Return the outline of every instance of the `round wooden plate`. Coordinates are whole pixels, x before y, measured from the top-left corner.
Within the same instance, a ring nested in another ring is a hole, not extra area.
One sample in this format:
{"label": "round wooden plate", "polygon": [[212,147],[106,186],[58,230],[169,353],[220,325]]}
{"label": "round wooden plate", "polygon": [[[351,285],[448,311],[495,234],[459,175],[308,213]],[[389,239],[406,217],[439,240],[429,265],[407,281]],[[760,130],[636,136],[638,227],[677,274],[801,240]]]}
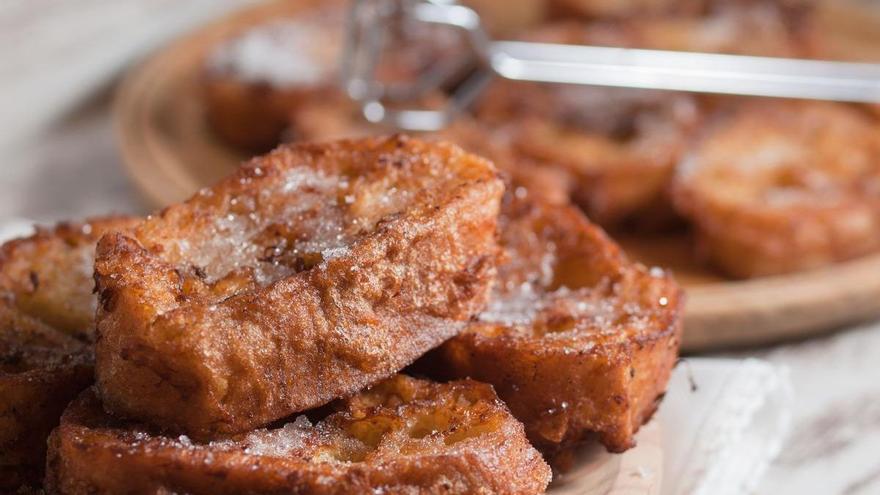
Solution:
{"label": "round wooden plate", "polygon": [[[880,254],[818,270],[790,275],[735,282],[721,278],[693,260],[689,241],[683,237],[643,238],[619,240],[634,257],[647,263],[672,268],[688,293],[683,349],[689,352],[769,343],[808,336],[880,315]],[[216,43],[233,32],[275,16],[292,15],[315,4],[320,0],[305,0],[300,2],[277,1],[259,5],[220,20],[174,42],[152,56],[125,78],[119,91],[115,110],[116,124],[125,163],[133,179],[151,202],[158,206],[181,200],[232,171],[246,156],[218,140],[207,127],[199,90],[201,59]],[[843,13],[837,2],[825,17],[829,29],[839,26],[842,33],[860,32],[853,27],[854,16]],[[857,41],[841,42],[846,50],[855,50]],[[865,16],[859,15],[857,24],[864,25]]]}

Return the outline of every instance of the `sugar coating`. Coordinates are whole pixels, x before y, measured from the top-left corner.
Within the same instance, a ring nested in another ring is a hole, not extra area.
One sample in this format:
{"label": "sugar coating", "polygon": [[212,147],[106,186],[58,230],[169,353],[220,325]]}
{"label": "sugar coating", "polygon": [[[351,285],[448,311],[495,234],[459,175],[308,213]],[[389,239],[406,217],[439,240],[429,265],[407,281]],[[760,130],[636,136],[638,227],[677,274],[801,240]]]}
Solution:
{"label": "sugar coating", "polygon": [[607,282],[594,288],[585,287],[574,289],[563,287],[549,291],[527,282],[515,289],[493,297],[487,307],[478,317],[481,322],[508,326],[514,334],[532,335],[537,337],[560,338],[584,332],[626,335],[647,330],[653,308],[636,301],[622,299],[615,295],[615,287]]}
{"label": "sugar coating", "polygon": [[252,83],[267,83],[276,87],[285,87],[299,85],[316,85],[332,80],[336,72],[342,44],[342,22],[339,11],[319,12],[301,19],[282,19],[255,27],[220,45],[211,53],[206,63],[208,70],[213,73],[234,75],[244,81]]}
{"label": "sugar coating", "polygon": [[[491,283],[498,203],[503,187],[490,164],[451,145],[395,137],[284,146],[239,168],[236,173],[182,204],[173,205],[139,225],[132,235],[106,237],[97,256],[98,279],[105,339],[98,348],[101,391],[108,410],[199,439],[243,433],[348,395],[395,372],[455,334],[484,306]],[[135,352],[165,364],[179,380],[154,380],[152,370],[114,349],[131,345]],[[116,318],[120,299],[135,309],[142,332]],[[168,393],[137,393],[139,386],[146,390],[163,389]]]}
{"label": "sugar coating", "polygon": [[[200,464],[227,470],[231,459],[226,454],[244,455],[233,462],[238,465],[261,469],[260,458],[289,461],[284,468],[305,473],[309,465],[323,465],[343,471],[326,471],[326,482],[335,483],[344,470],[354,465],[380,465],[384,462],[400,462],[403,458],[431,459],[435,456],[454,459],[464,455],[469,463],[479,462],[492,469],[500,469],[503,462],[522,462],[538,472],[537,482],[543,486],[549,479],[549,470],[536,452],[526,443],[521,428],[497,398],[490,387],[476,382],[460,381],[442,384],[397,375],[350,398],[335,402],[333,413],[313,423],[303,414],[280,427],[258,429],[238,437],[198,443],[185,435],[173,437],[153,434],[135,424],[122,428],[113,424],[114,419],[104,413],[93,396],[86,396],[74,407],[78,414],[96,414],[89,424],[102,424],[100,431],[115,435],[114,440],[103,439],[105,443],[94,443],[93,448],[114,450],[117,460],[129,456],[146,460],[154,456],[157,464],[162,465],[162,456],[187,454],[193,472],[198,472]],[[94,426],[75,426],[81,434],[92,435]],[[72,427],[66,423],[62,430]],[[66,430],[60,435],[71,435]]]}
{"label": "sugar coating", "polygon": [[300,415],[292,422],[286,424],[282,427],[274,430],[261,429],[248,434],[243,442],[244,452],[248,454],[281,457],[295,454],[303,449],[309,436],[313,433],[313,426],[306,416]]}
{"label": "sugar coating", "polygon": [[[296,201],[286,202],[283,210],[273,215],[256,215],[253,197],[232,198],[231,205],[234,211],[238,206],[242,213],[230,213],[215,219],[202,243],[193,243],[186,239],[176,241],[177,255],[205,273],[205,282],[212,283],[237,270],[250,270],[257,284],[263,286],[298,271],[296,261],[305,256],[315,256],[317,261],[337,257],[345,253],[344,245],[352,239],[351,225],[345,223],[344,213],[335,202],[339,192],[344,193],[346,184],[322,171],[304,167],[296,167],[286,172],[284,180],[273,189],[265,189],[260,192],[261,196],[295,195]],[[310,235],[290,236],[291,228]]]}

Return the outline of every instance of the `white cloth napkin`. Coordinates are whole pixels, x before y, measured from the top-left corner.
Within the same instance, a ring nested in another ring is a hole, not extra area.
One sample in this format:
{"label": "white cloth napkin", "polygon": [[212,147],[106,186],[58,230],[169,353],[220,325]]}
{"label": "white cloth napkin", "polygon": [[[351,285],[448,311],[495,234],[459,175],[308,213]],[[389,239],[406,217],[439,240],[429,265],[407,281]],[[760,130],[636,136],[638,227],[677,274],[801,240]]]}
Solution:
{"label": "white cloth napkin", "polygon": [[756,359],[744,360],[696,358],[682,360],[674,371],[668,390],[657,416],[661,426],[664,463],[662,495],[736,495],[752,493],[767,467],[779,453],[790,426],[793,395],[787,369]]}
{"label": "white cloth napkin", "polygon": [[[663,464],[662,495],[737,495],[751,493],[769,464],[778,454],[789,427],[792,393],[787,370],[756,359],[743,360],[695,358],[681,361],[673,373],[666,396],[654,421],[658,422],[661,430]],[[22,219],[0,219],[0,242],[16,237],[31,234],[34,230],[32,222]]]}

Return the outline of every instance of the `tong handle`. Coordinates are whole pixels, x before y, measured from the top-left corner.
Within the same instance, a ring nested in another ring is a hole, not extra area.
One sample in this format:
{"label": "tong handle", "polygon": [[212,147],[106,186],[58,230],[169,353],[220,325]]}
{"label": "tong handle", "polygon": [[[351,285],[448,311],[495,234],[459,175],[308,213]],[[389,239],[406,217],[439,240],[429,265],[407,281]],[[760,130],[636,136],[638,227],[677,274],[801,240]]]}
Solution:
{"label": "tong handle", "polygon": [[880,65],[876,64],[703,53],[506,41],[491,43],[490,61],[493,72],[504,78],[527,81],[670,90],[755,96],[799,98],[869,103],[880,102]]}
{"label": "tong handle", "polygon": [[[387,124],[402,129],[422,131],[441,130],[475,99],[491,78],[495,76],[524,81],[683,91],[754,96],[799,98],[868,103],[880,103],[880,64],[876,64],[687,52],[510,41],[491,41],[481,26],[479,15],[470,8],[456,4],[454,0],[355,0],[351,12],[348,41],[343,62],[344,85],[350,97],[361,103],[364,116],[370,122]],[[440,64],[409,87],[398,87],[381,84],[375,79],[375,71],[383,45],[381,40],[388,23],[396,15],[404,15],[421,22],[445,25],[461,31],[466,38],[473,58],[479,62],[479,69],[452,94],[448,106],[438,110],[389,109],[382,101],[415,99],[439,87],[457,68]]]}
{"label": "tong handle", "polygon": [[342,63],[342,84],[350,98],[360,103],[366,121],[414,131],[436,131],[448,126],[456,116],[474,100],[492,77],[491,71],[477,70],[461,83],[445,107],[435,110],[403,109],[390,109],[385,102],[418,100],[434,91],[473,62],[467,58],[458,58],[443,64],[437,64],[410,85],[382,83],[376,79],[376,71],[388,40],[387,34],[391,23],[403,16],[422,22],[448,26],[461,31],[468,41],[473,54],[488,54],[488,39],[480,26],[480,17],[471,9],[458,5],[452,0],[354,0],[349,13],[347,36]]}

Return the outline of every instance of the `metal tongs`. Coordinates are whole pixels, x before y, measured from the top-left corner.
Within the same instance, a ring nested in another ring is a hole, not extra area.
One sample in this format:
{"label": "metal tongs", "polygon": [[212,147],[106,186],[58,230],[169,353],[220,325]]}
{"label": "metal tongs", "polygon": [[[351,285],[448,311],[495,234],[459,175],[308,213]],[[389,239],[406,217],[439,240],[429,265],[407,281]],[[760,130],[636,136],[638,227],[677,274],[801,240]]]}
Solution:
{"label": "metal tongs", "polygon": [[[880,102],[880,64],[761,57],[672,51],[491,40],[483,28],[476,12],[451,0],[354,0],[349,15],[348,35],[342,69],[344,88],[352,99],[360,103],[366,120],[406,130],[431,131],[443,129],[472,102],[492,77],[526,81],[742,95],[862,102]],[[443,25],[460,31],[472,53],[445,64],[437,64],[413,82],[392,84],[376,80],[376,70],[390,38],[390,29],[404,18],[409,21]],[[444,107],[430,110],[401,107],[394,104],[416,101],[450,81],[469,64],[477,67],[466,80],[458,84]]]}

